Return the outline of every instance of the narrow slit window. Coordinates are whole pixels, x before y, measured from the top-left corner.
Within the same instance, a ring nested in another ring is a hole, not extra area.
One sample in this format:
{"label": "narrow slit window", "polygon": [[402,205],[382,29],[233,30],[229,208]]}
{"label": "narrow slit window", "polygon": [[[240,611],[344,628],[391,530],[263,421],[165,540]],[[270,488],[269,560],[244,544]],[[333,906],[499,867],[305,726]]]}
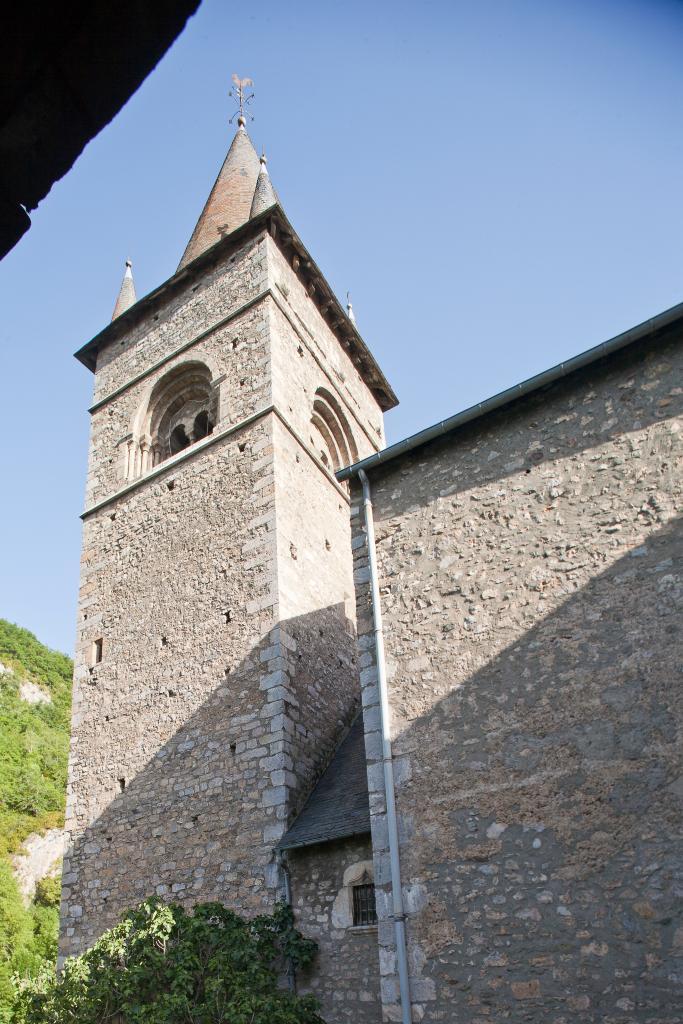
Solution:
{"label": "narrow slit window", "polygon": [[369,879],[366,874],[359,884],[354,885],[352,889],[353,903],[353,927],[375,925],[377,921],[374,884]]}
{"label": "narrow slit window", "polygon": [[94,641],[93,646],[93,664],[98,664],[102,662],[103,656],[103,638],[99,638]]}

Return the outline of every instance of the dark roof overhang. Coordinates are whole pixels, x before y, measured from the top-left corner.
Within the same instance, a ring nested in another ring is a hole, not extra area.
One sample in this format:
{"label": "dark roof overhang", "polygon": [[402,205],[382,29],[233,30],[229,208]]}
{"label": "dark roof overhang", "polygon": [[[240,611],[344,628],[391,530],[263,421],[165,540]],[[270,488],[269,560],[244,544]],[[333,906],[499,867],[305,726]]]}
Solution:
{"label": "dark roof overhang", "polygon": [[370,818],[363,718],[359,713],[345,737],[339,745],[331,761],[314,788],[301,812],[277,845],[279,850],[289,850],[370,833]]}
{"label": "dark roof overhang", "polygon": [[211,268],[259,232],[267,231],[286,255],[296,257],[298,274],[307,288],[309,295],[344,348],[360,374],[372,391],[383,411],[393,408],[399,401],[354,324],[349,318],[315,262],[310,255],[279,205],[275,205],[245,222],[176,273],[152,292],[142,298],[108,325],[90,341],[75,353],[75,357],[91,371],[95,371],[98,352],[103,346],[116,341],[159,307],[199,279]]}
{"label": "dark roof overhang", "polygon": [[125,4],[106,3],[101,0],[62,0],[58,3],[9,4],[4,8],[0,43],[0,258],[13,247],[30,225],[29,213],[45,198],[53,184],[67,173],[87,143],[113,118],[169,48],[199,4],[199,0],[167,0],[163,3],[152,3],[148,0],[129,0]]}

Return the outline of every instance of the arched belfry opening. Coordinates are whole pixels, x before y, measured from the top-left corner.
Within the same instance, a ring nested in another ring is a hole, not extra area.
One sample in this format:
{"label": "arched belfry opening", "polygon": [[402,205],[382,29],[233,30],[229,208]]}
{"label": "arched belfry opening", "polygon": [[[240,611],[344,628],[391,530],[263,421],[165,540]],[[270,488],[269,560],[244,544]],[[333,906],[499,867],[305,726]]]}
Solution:
{"label": "arched belfry opening", "polygon": [[357,461],[358,453],[354,438],[346,416],[338,400],[327,389],[320,387],[315,394],[311,422],[314,432],[311,439],[318,455],[325,466],[334,472]]}
{"label": "arched belfry opening", "polygon": [[139,427],[129,442],[126,477],[134,478],[182,451],[212,433],[218,418],[218,389],[213,385],[211,371],[203,362],[191,361],[176,367],[157,382],[148,398],[145,408],[139,418]]}

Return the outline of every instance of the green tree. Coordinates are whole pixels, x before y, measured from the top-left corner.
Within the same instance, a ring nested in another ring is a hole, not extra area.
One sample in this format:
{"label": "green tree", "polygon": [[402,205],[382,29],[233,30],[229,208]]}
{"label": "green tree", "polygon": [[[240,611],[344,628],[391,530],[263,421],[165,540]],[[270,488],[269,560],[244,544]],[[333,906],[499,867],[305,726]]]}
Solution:
{"label": "green tree", "polygon": [[[11,977],[36,978],[45,964],[52,968],[56,958],[59,898],[59,879],[46,879],[39,883],[33,902],[26,906],[19,892],[9,858],[30,834],[63,824],[68,749],[72,664],[69,658],[44,646],[28,631],[0,618],[0,661],[3,667],[0,676],[0,1024],[7,1024],[11,1020],[14,986]],[[34,705],[21,698],[21,684],[25,681],[37,684],[48,700]]]}
{"label": "green tree", "polygon": [[0,1024],[8,1024],[12,1019],[12,1008],[15,996],[17,976],[27,979],[38,978],[45,967],[52,969],[56,960],[59,916],[59,879],[45,879],[39,886],[33,903],[25,907],[8,861],[0,860]]}
{"label": "green tree", "polygon": [[296,967],[311,964],[317,946],[294,929],[292,910],[280,903],[271,914],[246,920],[217,903],[198,904],[191,913],[153,897],[128,914],[81,956],[68,960],[59,978],[46,972],[36,981],[19,984],[11,1024],[102,1024],[106,1021],[119,1021],[123,1024],[323,1024],[312,996],[300,997],[280,987],[278,981],[288,960]]}

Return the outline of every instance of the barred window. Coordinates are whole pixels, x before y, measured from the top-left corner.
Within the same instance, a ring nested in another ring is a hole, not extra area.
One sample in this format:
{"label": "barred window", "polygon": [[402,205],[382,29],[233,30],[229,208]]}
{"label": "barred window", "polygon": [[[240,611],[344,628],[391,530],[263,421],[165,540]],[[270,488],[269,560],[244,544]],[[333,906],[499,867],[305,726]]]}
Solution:
{"label": "barred window", "polygon": [[375,925],[377,921],[375,898],[375,888],[366,871],[358,883],[352,886],[353,906],[353,926]]}

